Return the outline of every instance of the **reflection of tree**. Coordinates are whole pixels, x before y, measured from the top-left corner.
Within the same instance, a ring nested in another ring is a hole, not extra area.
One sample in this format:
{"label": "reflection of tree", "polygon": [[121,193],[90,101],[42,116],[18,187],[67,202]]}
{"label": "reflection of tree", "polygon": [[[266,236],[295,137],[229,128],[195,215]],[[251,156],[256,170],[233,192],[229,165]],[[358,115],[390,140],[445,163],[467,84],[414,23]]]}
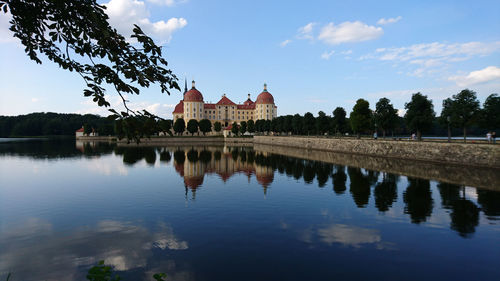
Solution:
{"label": "reflection of tree", "polygon": [[187,158],[189,162],[194,163],[198,162],[199,161],[198,152],[196,150],[192,149],[190,149],[187,153]]}
{"label": "reflection of tree", "polygon": [[479,225],[479,209],[474,203],[469,200],[463,198],[458,200],[453,203],[453,211],[450,215],[451,219],[451,228],[459,233],[459,235],[466,238],[471,236],[475,231],[475,227]]}
{"label": "reflection of tree", "polygon": [[432,211],[433,207],[433,201],[431,192],[430,188],[430,184],[429,180],[408,177],[409,184],[405,192],[404,191],[403,199],[406,205],[405,208],[405,213],[410,214],[411,219],[412,223],[418,224],[426,221],[426,218],[431,216]]}
{"label": "reflection of tree", "polygon": [[125,164],[132,165],[145,158],[146,162],[151,165],[155,163],[156,159],[156,153],[154,149],[155,148],[147,147],[127,147],[122,150],[119,150],[119,152],[115,151],[116,154],[122,153],[123,155],[123,161]]}
{"label": "reflection of tree", "polygon": [[171,161],[171,157],[172,157],[170,152],[167,150],[162,150],[164,151],[160,152],[160,161],[165,162],[167,163]]}
{"label": "reflection of tree", "polygon": [[380,212],[385,212],[389,210],[392,206],[392,204],[396,201],[397,197],[397,184],[398,176],[394,174],[390,174],[384,173],[383,180],[376,185],[374,191],[375,201],[375,205]]}
{"label": "reflection of tree", "polygon": [[222,155],[221,151],[218,150],[214,152],[214,159],[218,161],[220,160]]}
{"label": "reflection of tree", "polygon": [[350,182],[351,182],[350,187],[350,191],[356,204],[360,208],[364,208],[368,204],[370,195],[370,186],[377,181],[378,176],[378,172],[371,171],[367,171],[367,175],[363,174],[360,168],[348,167],[348,171]]}
{"label": "reflection of tree", "polygon": [[345,172],[345,167],[343,166],[336,166],[336,171],[332,176],[333,185],[333,189],[336,194],[342,194],[345,192],[346,188],[346,184],[347,176]]}
{"label": "reflection of tree", "polygon": [[199,158],[202,163],[206,164],[210,162],[212,157],[212,155],[210,151],[203,149],[199,154]]}
{"label": "reflection of tree", "polygon": [[250,163],[254,163],[255,159],[255,151],[251,150],[252,151],[248,151],[247,154],[247,162]]}
{"label": "reflection of tree", "polygon": [[305,165],[303,171],[303,178],[305,183],[310,184],[311,184],[314,179],[315,175],[315,170],[313,165],[314,164],[308,161]]}
{"label": "reflection of tree", "polygon": [[297,180],[299,180],[302,176],[304,168],[303,160],[297,159],[296,158],[295,164],[293,168],[293,177]]}
{"label": "reflection of tree", "polygon": [[144,157],[146,162],[150,165],[154,165],[156,161],[156,151],[153,149],[147,149],[147,147],[144,151]]}
{"label": "reflection of tree", "polygon": [[[479,208],[471,201],[466,199],[465,194],[465,188],[456,185],[444,183],[439,183],[437,186],[440,192],[443,208],[452,210],[450,215],[451,221],[451,228],[459,233],[459,235],[466,238],[471,236],[475,232],[475,228],[479,223]],[[462,188],[462,197],[460,191]]]}
{"label": "reflection of tree", "polygon": [[452,184],[444,183],[439,183],[437,186],[438,189],[441,197],[441,203],[443,208],[448,209],[452,209],[453,205],[453,202],[460,199],[460,187],[456,185]]}
{"label": "reflection of tree", "polygon": [[478,198],[478,202],[481,206],[484,213],[487,217],[488,219],[493,220],[497,220],[500,215],[500,192],[493,191],[483,190],[478,189],[477,192]]}
{"label": "reflection of tree", "polygon": [[177,149],[174,153],[174,159],[176,163],[176,164],[180,165],[184,164],[185,160],[185,155],[184,151],[178,150]]}
{"label": "reflection of tree", "polygon": [[332,172],[332,165],[327,163],[319,162],[315,162],[316,174],[318,182],[319,187],[324,187],[330,176]]}
{"label": "reflection of tree", "polygon": [[247,155],[246,151],[242,150],[241,152],[240,150],[239,157],[241,162],[245,163],[247,159]]}

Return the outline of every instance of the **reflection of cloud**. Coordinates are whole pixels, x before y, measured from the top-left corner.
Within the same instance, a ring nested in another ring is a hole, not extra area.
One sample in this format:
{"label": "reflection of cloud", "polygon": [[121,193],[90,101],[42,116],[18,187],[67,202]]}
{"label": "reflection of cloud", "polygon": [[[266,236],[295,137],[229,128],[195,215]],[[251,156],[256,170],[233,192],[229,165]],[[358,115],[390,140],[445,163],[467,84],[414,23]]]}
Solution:
{"label": "reflection of cloud", "polygon": [[356,248],[360,248],[364,244],[370,244],[379,250],[393,250],[397,248],[394,243],[383,241],[379,232],[377,229],[372,229],[342,224],[329,224],[322,227],[310,226],[304,229],[298,231],[298,239],[301,241],[312,245],[322,243],[332,246],[334,244],[339,244]]}
{"label": "reflection of cloud", "polygon": [[106,264],[114,266],[116,270],[123,271],[146,266],[154,248],[164,250],[183,250],[188,248],[188,242],[180,240],[174,235],[172,229],[164,225],[158,225],[155,232],[147,228],[128,223],[110,220],[101,221],[95,226],[78,229],[70,233],[55,231],[50,223],[39,220],[33,219],[19,227],[0,232],[0,272],[11,271],[17,280],[28,280],[35,276],[41,280],[80,280],[84,279],[85,270],[100,260],[105,260]]}
{"label": "reflection of cloud", "polygon": [[117,165],[116,163],[110,162],[106,162],[106,160],[102,158],[100,158],[93,160],[89,161],[87,165],[86,166],[88,170],[93,172],[97,174],[101,174],[107,176],[109,176],[113,174],[117,174],[122,176],[126,176],[128,175],[128,171],[126,167],[124,167],[121,163]]}
{"label": "reflection of cloud", "polygon": [[321,228],[317,231],[321,241],[329,245],[336,243],[340,243],[345,245],[352,246],[358,248],[361,244],[381,242],[381,237],[378,231],[379,230],[369,229],[341,224],[333,224],[323,228]]}

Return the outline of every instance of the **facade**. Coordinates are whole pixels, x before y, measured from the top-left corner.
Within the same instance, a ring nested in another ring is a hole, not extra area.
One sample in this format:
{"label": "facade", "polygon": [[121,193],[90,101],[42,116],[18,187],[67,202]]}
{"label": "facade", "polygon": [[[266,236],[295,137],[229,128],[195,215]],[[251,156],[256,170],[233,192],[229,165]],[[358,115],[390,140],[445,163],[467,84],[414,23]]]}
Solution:
{"label": "facade", "polygon": [[239,123],[243,121],[264,119],[265,120],[271,120],[277,116],[277,106],[275,105],[273,96],[267,91],[267,85],[264,83],[264,89],[257,97],[256,102],[252,101],[249,93],[247,100],[242,104],[237,104],[232,101],[224,94],[218,102],[214,104],[204,102],[202,93],[195,87],[195,81],[192,81],[192,87],[188,92],[185,88],[184,98],[176,106],[173,112],[173,118],[174,122],[179,118],[183,118],[186,123],[193,118],[199,121],[203,119],[207,119],[214,123],[218,121],[224,128],[235,122]]}

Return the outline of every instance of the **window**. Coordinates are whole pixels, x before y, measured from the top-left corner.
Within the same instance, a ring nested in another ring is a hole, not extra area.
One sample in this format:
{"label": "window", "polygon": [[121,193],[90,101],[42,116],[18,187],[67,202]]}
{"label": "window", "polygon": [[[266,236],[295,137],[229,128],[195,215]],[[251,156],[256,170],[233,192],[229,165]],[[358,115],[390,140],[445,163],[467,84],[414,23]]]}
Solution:
{"label": "window", "polygon": [[194,112],[193,117],[196,118],[196,113],[195,114]]}
{"label": "window", "polygon": [[188,112],[186,116],[187,116],[188,119],[189,117],[189,113]]}

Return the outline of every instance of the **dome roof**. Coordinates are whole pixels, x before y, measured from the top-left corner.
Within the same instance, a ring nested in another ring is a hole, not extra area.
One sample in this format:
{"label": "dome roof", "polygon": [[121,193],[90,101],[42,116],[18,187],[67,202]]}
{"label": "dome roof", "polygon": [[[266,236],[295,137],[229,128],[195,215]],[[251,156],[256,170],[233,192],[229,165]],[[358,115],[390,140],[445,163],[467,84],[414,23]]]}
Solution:
{"label": "dome roof", "polygon": [[175,108],[173,112],[174,114],[177,113],[183,113],[183,101],[181,100],[175,107]]}
{"label": "dome roof", "polygon": [[259,94],[255,102],[257,104],[274,104],[274,99],[272,95],[267,91],[267,86],[268,85],[264,84],[264,88],[263,92]]}
{"label": "dome roof", "polygon": [[203,102],[203,97],[200,91],[198,91],[195,87],[195,81],[192,81],[192,88],[184,94],[184,101],[193,102]]}

